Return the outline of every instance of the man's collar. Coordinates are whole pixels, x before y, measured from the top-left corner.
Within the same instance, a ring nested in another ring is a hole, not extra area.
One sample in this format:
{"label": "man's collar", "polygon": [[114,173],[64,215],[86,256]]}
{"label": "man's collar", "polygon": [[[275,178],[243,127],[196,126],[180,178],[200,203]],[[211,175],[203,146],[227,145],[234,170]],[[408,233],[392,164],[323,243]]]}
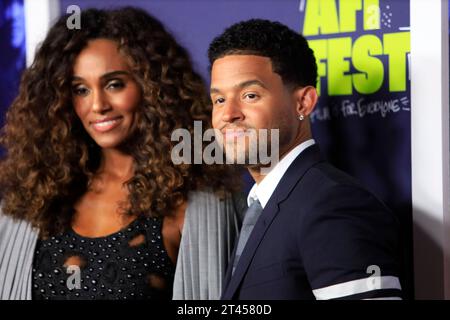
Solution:
{"label": "man's collar", "polygon": [[307,148],[315,144],[315,139],[310,139],[305,141],[298,145],[286,154],[275,166],[264,178],[259,184],[254,184],[249,193],[247,198],[247,202],[248,206],[254,201],[249,198],[257,199],[256,198],[260,201],[262,207],[264,208],[273,193],[279,182],[289,167],[296,158]]}

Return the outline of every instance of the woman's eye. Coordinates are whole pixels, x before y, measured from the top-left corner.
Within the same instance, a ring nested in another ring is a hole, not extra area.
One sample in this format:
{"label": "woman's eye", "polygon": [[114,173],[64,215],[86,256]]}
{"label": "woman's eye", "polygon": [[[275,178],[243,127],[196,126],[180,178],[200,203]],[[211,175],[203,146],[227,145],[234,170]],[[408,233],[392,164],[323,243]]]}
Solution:
{"label": "woman's eye", "polygon": [[114,90],[123,88],[125,86],[123,82],[121,81],[119,81],[115,80],[117,81],[113,81],[109,83],[108,82],[107,89],[111,89]]}
{"label": "woman's eye", "polygon": [[73,87],[72,90],[73,94],[79,96],[86,96],[89,92],[89,90],[87,88],[80,86],[76,87]]}

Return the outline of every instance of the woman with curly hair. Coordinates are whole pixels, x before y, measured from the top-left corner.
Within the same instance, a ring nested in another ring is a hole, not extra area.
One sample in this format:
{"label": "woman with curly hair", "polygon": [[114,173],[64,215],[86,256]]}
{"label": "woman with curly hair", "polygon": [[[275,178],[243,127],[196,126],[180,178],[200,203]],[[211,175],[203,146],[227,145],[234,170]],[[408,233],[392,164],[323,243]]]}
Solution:
{"label": "woman with curly hair", "polygon": [[170,155],[174,144],[170,135],[175,129],[184,128],[193,133],[194,121],[202,121],[205,129],[210,127],[210,108],[201,78],[193,71],[187,53],[156,19],[139,9],[124,8],[115,10],[85,10],[81,16],[81,29],[68,30],[66,23],[68,16],[61,17],[51,29],[37,53],[33,65],[23,73],[19,94],[8,111],[0,142],[7,152],[0,163],[1,214],[0,219],[0,299],[166,299],[210,299],[219,298],[222,279],[237,231],[237,213],[239,205],[228,193],[234,189],[236,175],[225,166],[213,165],[173,164]]}

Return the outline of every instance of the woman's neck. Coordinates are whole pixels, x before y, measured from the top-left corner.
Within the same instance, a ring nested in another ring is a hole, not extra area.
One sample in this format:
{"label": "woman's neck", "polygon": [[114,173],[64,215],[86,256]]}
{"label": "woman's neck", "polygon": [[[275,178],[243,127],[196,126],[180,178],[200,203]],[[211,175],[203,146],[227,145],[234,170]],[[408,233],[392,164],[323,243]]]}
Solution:
{"label": "woman's neck", "polygon": [[112,178],[115,178],[123,180],[127,180],[133,176],[134,172],[134,160],[132,156],[124,153],[116,149],[102,149],[102,157],[100,165],[97,174],[102,175],[106,175]]}

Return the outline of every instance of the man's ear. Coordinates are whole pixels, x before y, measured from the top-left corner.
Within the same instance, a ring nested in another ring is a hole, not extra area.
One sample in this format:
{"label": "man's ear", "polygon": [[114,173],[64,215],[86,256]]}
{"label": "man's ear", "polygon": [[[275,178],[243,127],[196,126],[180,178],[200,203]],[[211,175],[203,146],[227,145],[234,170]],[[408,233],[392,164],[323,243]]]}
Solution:
{"label": "man's ear", "polygon": [[298,88],[294,90],[294,97],[296,101],[296,107],[297,115],[302,115],[305,117],[309,115],[314,109],[317,103],[318,99],[318,95],[315,87],[311,86],[304,87]]}

